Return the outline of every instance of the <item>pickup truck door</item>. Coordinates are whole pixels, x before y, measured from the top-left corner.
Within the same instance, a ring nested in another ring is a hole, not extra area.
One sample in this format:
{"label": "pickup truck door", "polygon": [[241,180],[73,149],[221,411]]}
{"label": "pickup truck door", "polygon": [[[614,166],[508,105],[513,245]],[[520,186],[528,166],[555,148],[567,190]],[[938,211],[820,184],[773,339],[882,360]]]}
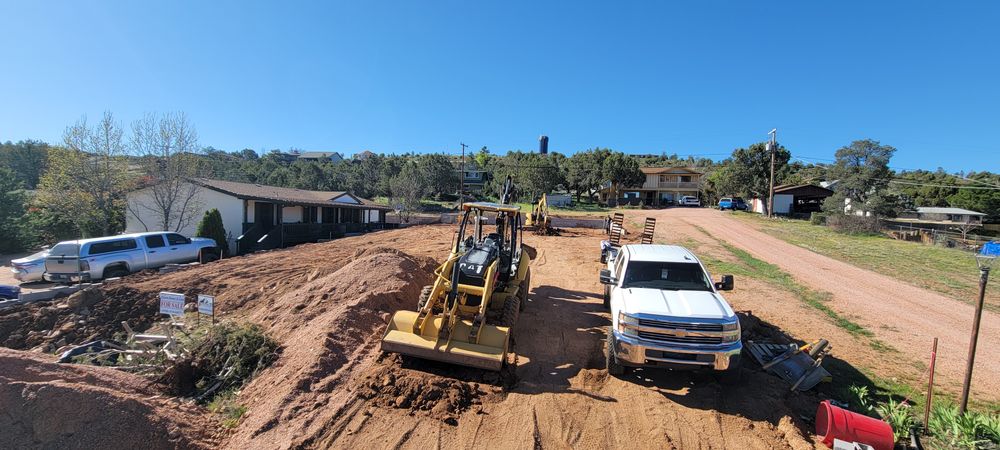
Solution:
{"label": "pickup truck door", "polygon": [[153,235],[146,235],[143,239],[146,249],[146,268],[156,268],[161,267],[171,262],[170,259],[171,257],[170,252],[166,244],[166,239],[164,234],[157,234]]}
{"label": "pickup truck door", "polygon": [[199,248],[194,245],[191,240],[186,237],[176,233],[167,233],[165,237],[167,241],[171,263],[185,263],[195,261],[198,259]]}

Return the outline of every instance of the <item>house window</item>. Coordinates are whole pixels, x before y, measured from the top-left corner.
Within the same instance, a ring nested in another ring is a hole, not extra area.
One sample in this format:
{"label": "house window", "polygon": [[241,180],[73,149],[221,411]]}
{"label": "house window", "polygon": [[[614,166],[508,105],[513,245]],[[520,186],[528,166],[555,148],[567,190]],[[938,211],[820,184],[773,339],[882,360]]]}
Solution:
{"label": "house window", "polygon": [[680,182],[691,182],[691,176],[680,176]]}
{"label": "house window", "polygon": [[624,192],[623,196],[625,197],[623,198],[635,198],[635,199],[639,198],[639,192]]}
{"label": "house window", "polygon": [[662,184],[662,182],[667,182],[669,181],[669,177],[666,175],[661,175],[659,176],[659,180]]}

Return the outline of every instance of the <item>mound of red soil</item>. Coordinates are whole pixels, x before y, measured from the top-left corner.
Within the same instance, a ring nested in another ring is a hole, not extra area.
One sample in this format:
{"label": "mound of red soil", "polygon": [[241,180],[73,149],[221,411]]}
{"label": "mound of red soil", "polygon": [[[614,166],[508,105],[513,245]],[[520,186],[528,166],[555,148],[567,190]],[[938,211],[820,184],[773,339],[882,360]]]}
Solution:
{"label": "mound of red soil", "polygon": [[122,336],[125,332],[120,322],[127,321],[135,330],[144,330],[159,318],[157,296],[140,295],[135,289],[120,285],[107,290],[96,287],[81,291],[64,298],[18,305],[0,311],[0,346],[16,349],[30,349],[50,353],[69,345],[84,343],[99,339],[110,339],[117,334]]}
{"label": "mound of red soil", "polygon": [[151,449],[212,448],[217,444],[207,433],[215,425],[201,408],[158,396],[158,392],[143,378],[107,368],[55,363],[47,356],[0,348],[0,431],[0,448],[136,448]]}

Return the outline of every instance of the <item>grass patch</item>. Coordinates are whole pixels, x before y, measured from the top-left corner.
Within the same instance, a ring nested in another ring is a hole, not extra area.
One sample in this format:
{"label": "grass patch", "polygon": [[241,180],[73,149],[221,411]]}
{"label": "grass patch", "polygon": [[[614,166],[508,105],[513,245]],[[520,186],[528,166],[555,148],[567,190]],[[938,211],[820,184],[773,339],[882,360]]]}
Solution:
{"label": "grass patch", "polygon": [[[595,202],[581,201],[577,203],[574,199],[570,206],[549,206],[550,214],[569,217],[576,216],[606,216],[611,214],[615,209],[600,204]],[[521,210],[526,213],[531,211],[535,207],[537,203],[525,202],[519,202],[515,204],[520,206]]]}
{"label": "grass patch", "polygon": [[[905,241],[898,241],[882,235],[852,234],[839,233],[825,226],[811,224],[807,221],[783,219],[770,220],[755,214],[731,214],[730,217],[749,223],[761,231],[790,243],[823,255],[906,282],[969,303],[974,302],[978,294],[979,272],[972,254],[966,251]],[[986,301],[987,309],[1000,313],[1000,283],[992,283],[987,286]]]}
{"label": "grass patch", "polygon": [[221,423],[222,427],[228,429],[235,428],[248,409],[246,406],[237,403],[237,396],[238,392],[234,390],[230,390],[216,396],[212,401],[207,404],[207,409],[212,412],[221,416]]}

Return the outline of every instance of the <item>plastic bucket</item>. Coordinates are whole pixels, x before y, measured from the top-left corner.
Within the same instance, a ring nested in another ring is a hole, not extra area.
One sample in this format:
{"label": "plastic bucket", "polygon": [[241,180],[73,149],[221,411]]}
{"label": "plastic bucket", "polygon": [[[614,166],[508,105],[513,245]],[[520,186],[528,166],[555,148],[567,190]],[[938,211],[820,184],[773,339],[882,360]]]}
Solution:
{"label": "plastic bucket", "polygon": [[823,443],[832,448],[835,437],[843,441],[864,443],[871,446],[876,450],[892,450],[894,446],[893,432],[890,425],[884,421],[859,414],[837,407],[824,400],[819,406],[816,415],[816,434],[822,437]]}

